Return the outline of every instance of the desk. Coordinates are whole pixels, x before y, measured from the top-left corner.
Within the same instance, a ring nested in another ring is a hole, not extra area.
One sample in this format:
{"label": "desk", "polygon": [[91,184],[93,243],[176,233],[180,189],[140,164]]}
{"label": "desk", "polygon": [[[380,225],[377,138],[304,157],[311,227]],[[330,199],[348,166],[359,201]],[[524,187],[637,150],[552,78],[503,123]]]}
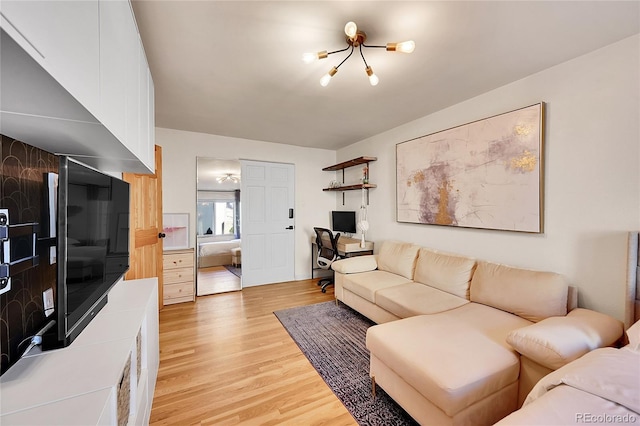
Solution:
{"label": "desk", "polygon": [[[342,236],[340,236],[337,243],[338,253],[341,257],[346,258],[365,255],[373,255],[374,243],[370,241],[365,241],[365,248],[360,247],[361,240]],[[312,252],[311,261],[311,279],[314,279],[314,271],[323,269],[319,267],[318,268],[316,259],[317,255],[317,249],[313,247],[316,245],[316,236],[311,236],[311,248]]]}

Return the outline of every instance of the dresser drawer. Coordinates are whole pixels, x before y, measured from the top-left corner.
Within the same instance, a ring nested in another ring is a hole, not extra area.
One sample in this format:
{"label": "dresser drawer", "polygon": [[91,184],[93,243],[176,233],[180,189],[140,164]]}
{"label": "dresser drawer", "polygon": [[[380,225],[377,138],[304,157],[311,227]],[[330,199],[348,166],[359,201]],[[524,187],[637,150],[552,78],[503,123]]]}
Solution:
{"label": "dresser drawer", "polygon": [[163,296],[163,300],[165,305],[169,304],[193,301],[194,293],[193,282],[170,284],[165,283],[163,287],[164,291]]}
{"label": "dresser drawer", "polygon": [[181,252],[165,253],[163,257],[163,266],[165,270],[176,268],[193,268],[194,264],[194,255],[192,250],[187,252]]}
{"label": "dresser drawer", "polygon": [[192,267],[187,267],[185,268],[165,269],[163,274],[164,280],[164,284],[172,284],[186,282],[193,283],[194,279],[194,271]]}

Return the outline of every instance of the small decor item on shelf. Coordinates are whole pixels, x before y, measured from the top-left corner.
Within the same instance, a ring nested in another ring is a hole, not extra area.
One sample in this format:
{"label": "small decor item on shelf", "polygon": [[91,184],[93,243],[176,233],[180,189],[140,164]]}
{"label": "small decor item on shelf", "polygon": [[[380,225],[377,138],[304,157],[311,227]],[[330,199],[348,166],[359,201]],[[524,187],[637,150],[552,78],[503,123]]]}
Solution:
{"label": "small decor item on shelf", "polygon": [[362,170],[363,171],[363,175],[362,182],[364,184],[368,184],[368,167],[369,166],[365,165]]}
{"label": "small decor item on shelf", "polygon": [[329,186],[331,188],[339,188],[341,186],[340,182],[336,180],[331,180]]}

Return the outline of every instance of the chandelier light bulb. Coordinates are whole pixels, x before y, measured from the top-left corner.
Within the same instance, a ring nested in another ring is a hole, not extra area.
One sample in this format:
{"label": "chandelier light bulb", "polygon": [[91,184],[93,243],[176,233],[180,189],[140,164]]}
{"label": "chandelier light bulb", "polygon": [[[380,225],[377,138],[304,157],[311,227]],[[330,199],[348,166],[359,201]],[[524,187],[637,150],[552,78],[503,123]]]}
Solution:
{"label": "chandelier light bulb", "polygon": [[328,56],[328,52],[326,51],[322,51],[315,53],[311,52],[307,52],[303,54],[302,59],[304,63],[311,63],[317,60],[327,58]]}
{"label": "chandelier light bulb", "polygon": [[303,52],[302,58],[303,62],[308,64],[311,63],[317,59],[317,54],[310,52],[305,52],[304,54]]}
{"label": "chandelier light bulb", "polygon": [[415,42],[412,40],[408,40],[410,41],[406,41],[398,43],[388,43],[386,46],[386,50],[389,51],[396,51],[404,53],[411,53],[414,51],[415,47]]}
{"label": "chandelier light bulb", "polygon": [[333,67],[330,71],[321,78],[320,81],[321,86],[325,87],[330,83],[331,79],[337,72],[338,71],[336,67]]}
{"label": "chandelier light bulb", "polygon": [[351,21],[346,24],[344,29],[345,33],[350,39],[354,39],[357,33],[357,25],[352,21]]}
{"label": "chandelier light bulb", "polygon": [[370,66],[367,66],[366,71],[367,74],[369,78],[369,81],[372,86],[376,86],[379,82],[379,79]]}

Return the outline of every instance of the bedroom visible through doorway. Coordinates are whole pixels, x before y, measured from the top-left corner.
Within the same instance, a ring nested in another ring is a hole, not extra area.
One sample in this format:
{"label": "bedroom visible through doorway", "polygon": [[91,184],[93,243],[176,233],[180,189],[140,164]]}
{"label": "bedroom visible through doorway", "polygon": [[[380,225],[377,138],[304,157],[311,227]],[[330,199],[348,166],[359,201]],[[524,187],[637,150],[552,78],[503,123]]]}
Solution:
{"label": "bedroom visible through doorway", "polygon": [[239,160],[218,159],[198,157],[197,162],[196,250],[197,260],[196,294],[200,296],[232,291],[242,290],[241,234],[240,213],[241,191],[241,173]]}

